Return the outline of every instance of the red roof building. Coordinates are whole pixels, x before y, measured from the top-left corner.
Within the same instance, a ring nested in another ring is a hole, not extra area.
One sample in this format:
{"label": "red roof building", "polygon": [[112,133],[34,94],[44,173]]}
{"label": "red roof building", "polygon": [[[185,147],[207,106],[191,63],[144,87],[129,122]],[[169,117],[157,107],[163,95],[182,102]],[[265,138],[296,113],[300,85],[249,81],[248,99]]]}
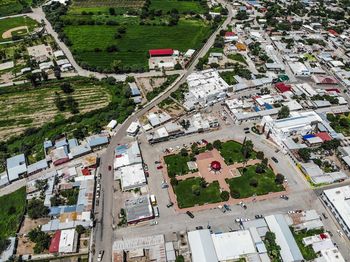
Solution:
{"label": "red roof building", "polygon": [[226,32],[225,35],[225,37],[232,37],[236,35],[234,32]]}
{"label": "red roof building", "polygon": [[174,52],[173,49],[151,49],[153,50],[149,50],[149,54],[151,57],[158,56],[172,56]]}
{"label": "red roof building", "polygon": [[89,176],[91,174],[89,169],[88,168],[84,168],[83,170],[82,168],[82,174],[85,176]]}
{"label": "red roof building", "polygon": [[275,84],[275,88],[281,93],[288,92],[286,91],[291,91],[291,86],[289,85],[284,84],[286,83],[280,82]]}
{"label": "red roof building", "polygon": [[330,88],[326,89],[327,92],[331,92],[340,93],[340,90],[336,88]]}
{"label": "red roof building", "polygon": [[329,29],[328,32],[329,33],[333,35],[334,36],[339,36],[339,35],[335,30],[331,29]]}
{"label": "red roof building", "polygon": [[217,161],[212,161],[210,167],[211,165],[211,169],[217,171],[221,170],[221,163]]}
{"label": "red roof building", "polygon": [[324,141],[328,141],[332,140],[331,136],[326,132],[320,132],[314,135],[320,138]]}
{"label": "red roof building", "polygon": [[49,248],[49,252],[52,253],[58,253],[59,249],[59,244],[61,235],[61,231],[59,230],[57,230],[54,235],[52,239],[51,238],[51,242]]}
{"label": "red roof building", "polygon": [[336,78],[332,76],[322,75],[312,75],[312,77],[311,77],[313,81],[317,84],[335,85],[339,84],[338,83],[338,82]]}

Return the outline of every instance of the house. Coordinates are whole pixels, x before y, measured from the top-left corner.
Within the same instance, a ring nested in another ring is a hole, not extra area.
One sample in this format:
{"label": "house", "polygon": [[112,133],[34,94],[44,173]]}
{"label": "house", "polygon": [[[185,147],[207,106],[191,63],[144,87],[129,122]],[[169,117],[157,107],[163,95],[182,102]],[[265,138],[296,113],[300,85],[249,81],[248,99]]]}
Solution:
{"label": "house", "polygon": [[117,123],[117,121],[115,120],[111,120],[108,124],[106,128],[106,129],[110,131],[114,129],[116,127]]}
{"label": "house", "polygon": [[246,51],[247,49],[246,45],[240,42],[237,42],[239,43],[235,43],[237,44],[235,45],[238,51]]}
{"label": "house", "polygon": [[132,122],[128,128],[127,131],[126,131],[129,136],[136,136],[138,132],[140,127],[139,123],[135,122]]}
{"label": "house", "polygon": [[136,198],[126,200],[125,205],[127,221],[128,224],[134,224],[143,221],[151,219],[154,217],[153,210],[149,195],[143,195]]}
{"label": "house", "polygon": [[86,140],[88,144],[91,148],[93,148],[105,145],[109,143],[109,140],[107,136],[100,134],[96,134],[98,135],[94,135],[87,137],[86,136]]}
{"label": "house", "polygon": [[76,232],[75,228],[70,229],[62,230],[60,235],[59,246],[59,253],[73,253],[77,252],[78,233]]}
{"label": "house", "polygon": [[21,154],[7,159],[6,162],[8,178],[10,182],[19,179],[20,176],[26,174],[27,172],[27,165],[26,160],[24,154]]}
{"label": "house", "polygon": [[66,146],[62,146],[57,148],[56,148],[51,151],[50,154],[52,162],[55,166],[65,163],[69,161],[69,157],[67,148]]}
{"label": "house", "polygon": [[149,50],[149,56],[152,57],[171,56],[174,54],[174,50],[172,49],[151,49],[153,50]]}

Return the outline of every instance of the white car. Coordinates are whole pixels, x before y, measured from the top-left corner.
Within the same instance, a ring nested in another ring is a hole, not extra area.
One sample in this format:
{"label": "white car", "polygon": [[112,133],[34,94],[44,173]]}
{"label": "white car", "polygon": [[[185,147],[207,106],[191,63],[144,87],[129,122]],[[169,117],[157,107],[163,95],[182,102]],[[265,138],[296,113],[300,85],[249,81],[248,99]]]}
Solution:
{"label": "white car", "polygon": [[151,226],[159,224],[158,223],[158,221],[154,220],[155,221],[151,221],[150,224]]}
{"label": "white car", "polygon": [[97,258],[97,262],[101,262],[102,261],[103,253],[104,255],[104,250],[101,250],[101,252],[100,250]]}

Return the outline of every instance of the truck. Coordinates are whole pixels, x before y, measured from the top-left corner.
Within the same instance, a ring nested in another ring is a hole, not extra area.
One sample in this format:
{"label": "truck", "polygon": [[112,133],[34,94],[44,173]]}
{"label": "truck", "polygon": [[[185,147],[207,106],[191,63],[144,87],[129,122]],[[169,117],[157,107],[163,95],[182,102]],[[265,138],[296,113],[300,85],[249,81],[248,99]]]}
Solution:
{"label": "truck", "polygon": [[150,199],[153,206],[157,205],[157,203],[155,195],[151,194],[153,195],[150,195]]}

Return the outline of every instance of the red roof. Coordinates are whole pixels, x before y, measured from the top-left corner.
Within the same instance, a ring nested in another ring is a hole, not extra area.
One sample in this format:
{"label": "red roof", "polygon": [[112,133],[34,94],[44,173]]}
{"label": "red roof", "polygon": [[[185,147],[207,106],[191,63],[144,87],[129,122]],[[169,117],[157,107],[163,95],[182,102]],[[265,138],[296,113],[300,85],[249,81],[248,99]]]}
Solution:
{"label": "red roof", "polygon": [[212,161],[211,164],[211,168],[214,170],[220,170],[221,168],[221,163],[217,161]]}
{"label": "red roof", "polygon": [[321,239],[327,239],[328,237],[326,234],[322,233],[320,235]]}
{"label": "red roof", "polygon": [[340,90],[336,88],[330,88],[325,90],[328,92],[333,92],[340,93]]}
{"label": "red roof", "polygon": [[61,232],[60,230],[57,230],[54,235],[52,239],[51,238],[51,242],[49,248],[49,252],[52,253],[57,253],[59,250],[59,244],[60,240]]}
{"label": "red roof", "polygon": [[286,83],[280,82],[278,83],[277,84],[276,82],[275,87],[279,92],[284,93],[284,92],[291,91],[291,86],[289,85],[284,84]]}
{"label": "red roof", "polygon": [[225,37],[231,37],[237,35],[233,32],[226,32],[225,35]]}
{"label": "red roof", "polygon": [[332,140],[332,139],[328,133],[326,132],[320,132],[314,135],[320,138],[324,141],[328,141]]}
{"label": "red roof", "polygon": [[152,49],[154,50],[149,50],[149,55],[152,56],[169,56],[173,55],[173,49]]}
{"label": "red roof", "polygon": [[333,35],[336,36],[340,35],[334,30],[332,29],[329,29],[328,32]]}
{"label": "red roof", "polygon": [[84,168],[83,170],[82,168],[82,174],[85,176],[89,176],[90,174],[90,170],[88,168]]}

